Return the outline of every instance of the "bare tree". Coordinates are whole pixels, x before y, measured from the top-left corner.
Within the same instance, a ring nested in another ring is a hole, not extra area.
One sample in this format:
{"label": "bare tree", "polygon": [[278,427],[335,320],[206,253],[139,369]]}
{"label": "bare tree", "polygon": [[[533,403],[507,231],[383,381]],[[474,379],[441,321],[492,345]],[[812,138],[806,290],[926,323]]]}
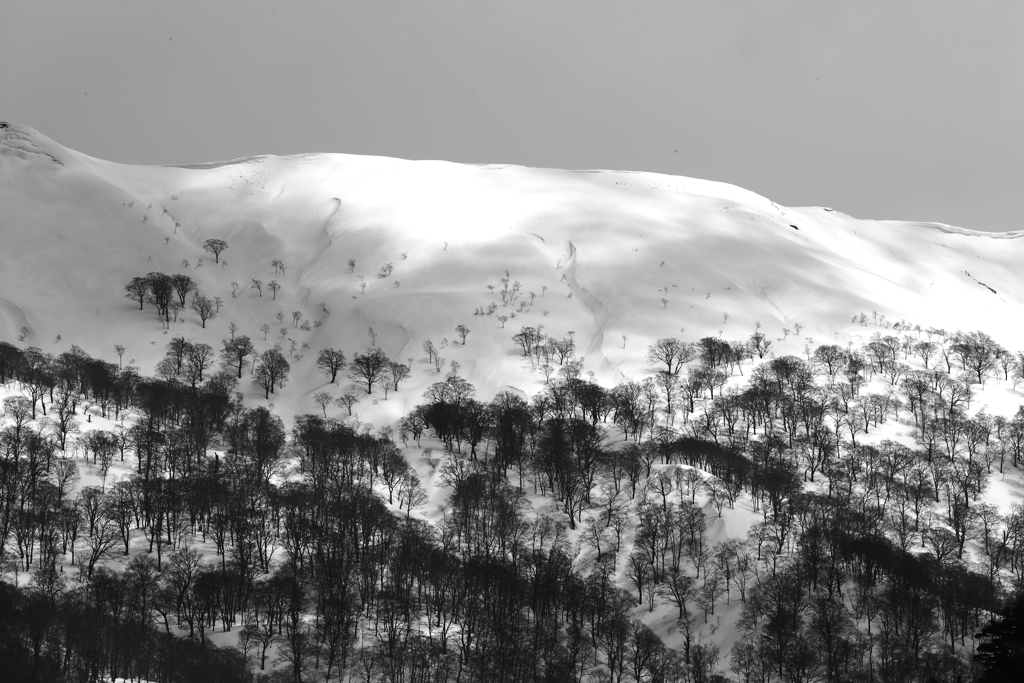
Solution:
{"label": "bare tree", "polygon": [[201,343],[191,343],[186,351],[184,373],[186,379],[193,388],[202,383],[205,371],[212,366],[214,359],[213,349],[208,345]]}
{"label": "bare tree", "polygon": [[260,331],[264,332],[265,337],[265,341],[267,340],[267,336],[269,332],[270,328],[270,324],[265,323],[260,326]]}
{"label": "bare tree", "polygon": [[434,359],[437,354],[437,350],[435,346],[432,341],[428,339],[424,342],[422,346],[423,350],[427,353],[428,357],[428,362],[433,363]]}
{"label": "bare tree", "polygon": [[750,346],[758,355],[758,357],[763,359],[772,343],[764,334],[757,330],[750,338]]}
{"label": "bare tree", "polygon": [[202,327],[205,328],[205,322],[209,319],[215,318],[217,314],[214,309],[214,305],[206,296],[196,295],[193,299],[191,305],[192,310],[200,317],[202,323]]}
{"label": "bare tree", "polygon": [[390,362],[389,371],[389,381],[392,383],[394,391],[398,391],[400,382],[410,376],[410,370],[409,366],[396,362]]}
{"label": "bare tree", "polygon": [[346,392],[334,402],[336,406],[346,408],[349,416],[352,416],[352,407],[359,402],[359,398],[357,394],[350,392]]}
{"label": "bare tree", "polygon": [[662,338],[648,348],[646,358],[652,364],[664,363],[666,367],[666,372],[671,375],[678,375],[685,364],[697,357],[697,350],[694,344],[687,342],[682,342],[675,338]]}
{"label": "bare tree", "polygon": [[122,362],[123,356],[126,350],[125,346],[118,344],[114,347],[119,359],[119,370],[122,366]]}
{"label": "bare tree", "polygon": [[165,322],[170,322],[170,306],[174,299],[174,291],[172,282],[170,276],[162,273],[151,272],[145,277],[149,284],[149,293],[146,301],[151,303],[157,308],[158,314],[165,318]]}
{"label": "bare tree", "polygon": [[101,477],[101,491],[105,491],[105,484],[111,465],[112,467],[114,456],[116,451],[116,444],[112,439],[111,444],[115,447],[103,449],[97,453],[97,462]]}
{"label": "bare tree", "polygon": [[328,392],[324,391],[322,392],[317,392],[313,397],[315,403],[321,407],[326,420],[326,407],[332,404],[332,397]]}
{"label": "bare tree", "polygon": [[460,324],[456,327],[456,331],[460,336],[462,340],[463,345],[465,346],[466,337],[467,337],[470,331],[468,327]]}
{"label": "bare tree", "polygon": [[125,297],[133,300],[139,302],[141,311],[144,306],[150,286],[149,279],[145,277],[134,277],[124,288],[126,292]]}
{"label": "bare tree", "polygon": [[87,576],[91,576],[96,564],[103,558],[108,555],[110,550],[119,542],[119,531],[116,524],[103,513],[90,525],[89,533],[84,537],[83,542],[84,547],[82,555],[87,571]]}
{"label": "bare tree", "polygon": [[170,276],[173,287],[181,305],[185,306],[187,295],[191,292],[197,290],[197,285],[189,276],[181,274],[176,274]]}
{"label": "bare tree", "polygon": [[276,300],[276,293],[281,289],[281,285],[275,280],[272,280],[267,286],[273,293],[272,300]]}
{"label": "bare tree", "polygon": [[248,336],[244,335],[239,336],[228,340],[222,340],[223,348],[221,354],[225,364],[237,369],[237,377],[241,378],[243,368],[248,364],[247,357],[255,355],[255,347]]}
{"label": "bare tree", "polygon": [[252,279],[251,283],[250,288],[255,288],[259,291],[259,296],[262,297],[262,288],[263,282],[257,279]]}
{"label": "bare tree", "polygon": [[219,263],[219,254],[228,248],[228,245],[225,241],[217,239],[209,239],[204,242],[203,247],[205,251],[214,254],[216,263]]}
{"label": "bare tree", "polygon": [[290,365],[279,349],[275,347],[264,352],[260,357],[260,363],[255,372],[254,382],[265,390],[265,398],[269,399],[269,395],[274,392],[274,386],[283,387],[290,369]]}
{"label": "bare tree", "polygon": [[362,354],[356,352],[350,365],[350,378],[366,383],[367,394],[372,393],[372,386],[382,378],[390,361],[381,349],[373,348]]}
{"label": "bare tree", "polygon": [[330,383],[335,383],[337,374],[346,365],[346,361],[344,353],[331,347],[320,351],[317,358],[316,365],[321,371],[330,376]]}
{"label": "bare tree", "polygon": [[49,477],[57,492],[57,500],[58,504],[62,503],[65,497],[75,486],[80,480],[80,476],[77,464],[74,459],[68,458],[55,458],[51,466]]}
{"label": "bare tree", "polygon": [[974,374],[978,384],[984,385],[985,377],[996,368],[995,352],[998,345],[986,334],[981,332],[971,332],[969,333],[957,333],[953,339],[952,349],[959,357],[964,369]]}
{"label": "bare tree", "polygon": [[174,322],[178,322],[178,316],[181,311],[183,307],[177,300],[170,301],[169,308]]}
{"label": "bare tree", "polygon": [[409,518],[412,509],[421,505],[427,502],[429,498],[427,493],[422,486],[416,473],[410,468],[405,473],[399,483],[399,507],[405,506],[407,519]]}

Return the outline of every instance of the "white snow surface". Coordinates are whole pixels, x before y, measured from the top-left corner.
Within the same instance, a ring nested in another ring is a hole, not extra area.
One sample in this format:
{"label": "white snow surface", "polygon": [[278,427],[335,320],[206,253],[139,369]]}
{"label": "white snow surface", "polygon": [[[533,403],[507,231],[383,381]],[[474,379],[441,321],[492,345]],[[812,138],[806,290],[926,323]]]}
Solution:
{"label": "white snow surface", "polygon": [[[24,343],[56,354],[76,344],[92,355],[116,362],[114,344],[122,344],[143,373],[150,374],[170,338],[152,310],[122,297],[129,279],[154,271],[191,274],[203,295],[223,298],[221,313],[204,328],[187,308],[170,332],[218,348],[232,321],[263,350],[280,340],[286,354],[295,339],[302,361],[293,362],[289,385],[271,398],[283,418],[317,410],[310,395],[325,388],[325,378],[313,364],[318,350],[330,346],[351,355],[370,346],[369,327],[392,359],[415,359],[412,378],[385,403],[376,393],[355,407],[361,418],[379,424],[390,422],[419,401],[424,388],[439,378],[420,347],[425,340],[452,340],[441,356],[457,361],[484,401],[511,384],[532,394],[543,378],[529,371],[510,338],[523,326],[540,326],[558,338],[572,331],[586,368],[607,385],[647,373],[644,351],[658,337],[746,339],[758,320],[770,337],[799,321],[817,344],[845,340],[852,316],[863,311],[954,330],[983,329],[1006,345],[1019,329],[1024,289],[1015,271],[1024,254],[1023,232],[990,234],[935,224],[859,220],[826,208],[788,208],[736,186],[684,177],[624,171],[573,171],[334,154],[250,157],[226,162],[169,167],[123,165],[75,153],[26,126],[0,123],[0,339],[14,342],[26,327]],[[497,289],[506,269],[534,305],[501,307]],[[219,266],[201,245],[212,237],[229,243]],[[265,286],[262,298],[249,286],[252,279],[283,284],[275,301]],[[292,325],[291,311],[323,324],[306,332]],[[465,346],[455,341],[459,323],[472,329]],[[474,316],[476,308],[499,303],[495,315]],[[283,259],[288,274],[275,276],[271,260]],[[258,388],[242,383],[249,399],[263,400]],[[391,277],[377,277],[386,263],[394,264]],[[267,342],[258,328],[265,322],[272,327]],[[231,298],[231,281],[240,283],[238,298]]]}

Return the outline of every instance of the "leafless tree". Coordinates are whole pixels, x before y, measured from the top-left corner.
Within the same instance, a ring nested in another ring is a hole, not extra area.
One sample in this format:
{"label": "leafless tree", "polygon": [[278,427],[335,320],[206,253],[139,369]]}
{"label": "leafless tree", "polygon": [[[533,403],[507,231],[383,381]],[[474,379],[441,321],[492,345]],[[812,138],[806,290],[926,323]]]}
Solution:
{"label": "leafless tree", "polygon": [[327,418],[326,411],[327,406],[331,405],[333,400],[331,396],[328,392],[324,391],[322,392],[318,392],[313,396],[314,402],[322,408],[322,409],[325,420]]}
{"label": "leafless tree", "polygon": [[427,353],[428,358],[428,362],[433,363],[434,359],[437,354],[437,350],[435,346],[432,341],[428,339],[424,342],[422,346],[423,350]]}
{"label": "leafless tree", "polygon": [[203,382],[205,371],[213,365],[214,358],[214,354],[212,349],[209,345],[201,343],[193,343],[188,346],[185,358],[184,374],[187,381],[194,388]]}
{"label": "leafless tree", "polygon": [[648,348],[646,358],[652,364],[664,363],[666,367],[666,372],[671,375],[678,375],[685,364],[697,357],[697,350],[694,344],[673,338],[662,338]]}
{"label": "leafless tree", "polygon": [[347,413],[350,417],[352,414],[352,407],[359,402],[359,397],[357,394],[350,392],[346,392],[335,401],[335,405],[339,407],[343,407],[347,409]]}
{"label": "leafless tree", "polygon": [[185,305],[187,296],[189,293],[197,290],[197,285],[189,276],[181,274],[176,274],[170,276],[173,287],[181,305]]}
{"label": "leafless tree", "polygon": [[205,322],[209,319],[215,318],[217,316],[214,305],[207,297],[200,295],[196,295],[193,299],[191,305],[192,310],[200,317],[202,323],[202,327],[205,328]]}
{"label": "leafless tree", "polygon": [[139,302],[141,311],[144,306],[150,286],[149,279],[145,277],[133,277],[129,283],[125,287],[126,292],[125,297],[133,300]]}
{"label": "leafless tree", "polygon": [[275,386],[283,387],[290,369],[290,365],[279,349],[275,347],[264,352],[260,357],[260,362],[255,372],[254,382],[265,390],[265,398],[269,399],[269,395],[274,392]]}
{"label": "leafless tree", "polygon": [[338,372],[347,365],[344,353],[338,350],[331,348],[320,350],[316,363],[317,366],[321,371],[330,376],[330,383],[334,383]]}
{"label": "leafless tree", "polygon": [[219,254],[229,247],[225,241],[217,239],[209,239],[204,242],[203,247],[205,251],[214,254],[216,263],[219,263]]}
{"label": "leafless tree", "polygon": [[364,353],[355,353],[350,365],[350,378],[366,383],[367,394],[371,394],[373,385],[382,379],[390,361],[380,348],[373,348]]}
{"label": "leafless tree", "polygon": [[255,355],[255,347],[247,335],[241,335],[228,340],[223,340],[223,349],[221,353],[222,358],[225,364],[237,369],[237,378],[241,378],[243,368],[248,364],[247,357]]}
{"label": "leafless tree", "polygon": [[389,367],[389,380],[392,384],[394,391],[398,391],[400,382],[409,377],[410,373],[410,369],[407,365],[396,362],[390,362]]}

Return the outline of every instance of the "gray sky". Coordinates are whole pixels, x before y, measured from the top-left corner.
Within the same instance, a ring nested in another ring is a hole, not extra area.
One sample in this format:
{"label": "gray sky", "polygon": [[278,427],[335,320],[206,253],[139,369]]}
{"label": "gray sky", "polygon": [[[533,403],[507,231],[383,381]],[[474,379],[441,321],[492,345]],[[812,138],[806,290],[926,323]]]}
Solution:
{"label": "gray sky", "polygon": [[217,160],[263,153],[337,152],[557,167],[645,170],[720,180],[746,187],[785,205],[828,205],[859,217],[939,221],[982,230],[1017,230],[1017,195],[1024,186],[1024,47],[1024,3],[1017,0],[805,2],[501,0],[444,1],[178,0],[0,0],[0,117],[36,128],[62,144],[97,157],[132,163],[179,163]]}

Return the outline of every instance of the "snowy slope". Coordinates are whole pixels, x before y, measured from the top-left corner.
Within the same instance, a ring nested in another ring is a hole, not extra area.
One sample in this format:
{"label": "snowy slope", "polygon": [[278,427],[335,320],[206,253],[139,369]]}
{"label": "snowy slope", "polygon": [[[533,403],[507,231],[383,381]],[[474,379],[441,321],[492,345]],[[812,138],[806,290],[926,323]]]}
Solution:
{"label": "snowy slope", "polygon": [[[317,350],[330,346],[352,353],[369,347],[371,326],[381,347],[395,360],[415,359],[412,379],[386,403],[367,398],[355,408],[363,418],[381,425],[419,401],[423,389],[439,377],[420,347],[425,340],[453,340],[440,354],[457,362],[484,400],[510,384],[532,393],[543,379],[517,352],[510,337],[524,325],[538,326],[558,338],[574,331],[577,347],[598,379],[608,384],[645,374],[644,349],[658,337],[746,339],[758,320],[771,337],[801,322],[801,339],[788,338],[798,353],[809,335],[817,344],[847,340],[851,318],[861,311],[952,330],[981,328],[1012,349],[1024,302],[1024,287],[1013,271],[1024,255],[1024,233],[985,234],[937,224],[858,220],[828,208],[784,208],[759,195],[727,184],[650,173],[558,170],[326,154],[253,157],[226,162],[173,167],[129,166],[95,159],[63,147],[28,127],[0,123],[0,339],[16,343],[22,328],[30,330],[23,344],[58,353],[76,344],[92,355],[115,361],[114,344],[123,344],[144,373],[151,373],[169,338],[150,305],[144,311],[122,295],[128,279],[154,271],[190,274],[206,296],[223,298],[221,314],[204,328],[188,309],[170,331],[218,348],[232,321],[263,350],[279,340],[287,354],[292,339],[302,355],[274,408],[285,417],[315,409],[310,396],[326,384],[313,363]],[[502,307],[497,292],[506,269],[534,305]],[[284,285],[276,300],[248,287],[253,278]],[[229,243],[219,266],[201,245],[211,237]],[[292,310],[322,324],[306,332],[291,324]],[[465,347],[455,341],[459,323],[472,329]],[[280,258],[287,264],[287,275],[275,275],[270,261]],[[492,316],[473,315],[493,302],[500,305]],[[393,264],[391,277],[378,278],[382,265]],[[245,384],[248,397],[263,400],[258,389]],[[265,322],[272,326],[267,342],[258,328]],[[233,299],[231,281],[242,285]]]}

